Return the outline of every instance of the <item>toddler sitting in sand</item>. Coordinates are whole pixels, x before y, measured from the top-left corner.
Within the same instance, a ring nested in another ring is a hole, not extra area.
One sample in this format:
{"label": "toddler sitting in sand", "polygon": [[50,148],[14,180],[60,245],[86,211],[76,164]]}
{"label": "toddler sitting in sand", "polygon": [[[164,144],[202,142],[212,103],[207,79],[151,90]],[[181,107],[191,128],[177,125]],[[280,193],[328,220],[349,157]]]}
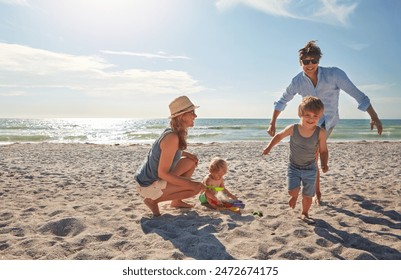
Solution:
{"label": "toddler sitting in sand", "polygon": [[227,172],[227,163],[225,160],[215,156],[212,160],[209,166],[209,174],[205,176],[202,182],[206,187],[205,192],[201,194],[199,198],[201,202],[205,204],[209,204],[212,208],[216,209],[220,206],[223,206],[223,202],[227,202],[231,199],[233,200],[237,200],[237,197],[231,193],[225,188],[224,181],[224,176]]}

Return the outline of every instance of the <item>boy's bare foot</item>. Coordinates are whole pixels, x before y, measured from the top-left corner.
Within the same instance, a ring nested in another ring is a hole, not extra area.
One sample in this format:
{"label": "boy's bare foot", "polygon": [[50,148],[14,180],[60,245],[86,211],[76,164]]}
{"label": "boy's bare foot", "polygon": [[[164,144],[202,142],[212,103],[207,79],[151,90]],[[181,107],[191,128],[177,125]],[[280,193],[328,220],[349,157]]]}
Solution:
{"label": "boy's bare foot", "polygon": [[291,196],[291,198],[288,203],[291,208],[294,209],[296,205],[297,199],[299,197],[295,196]]}
{"label": "boy's bare foot", "polygon": [[316,193],[316,194],[313,199],[314,203],[319,206],[321,201],[321,193]]}
{"label": "boy's bare foot", "polygon": [[171,203],[171,207],[178,208],[191,208],[195,206],[193,205],[192,205],[182,201],[183,200],[173,200]]}
{"label": "boy's bare foot", "polygon": [[312,218],[308,216],[310,215],[302,213],[300,219],[306,223],[310,225],[315,224],[315,220]]}
{"label": "boy's bare foot", "polygon": [[156,217],[161,215],[159,210],[158,203],[155,202],[149,198],[145,198],[147,199],[144,199],[144,203],[148,206],[151,211],[152,211],[153,215],[154,216]]}

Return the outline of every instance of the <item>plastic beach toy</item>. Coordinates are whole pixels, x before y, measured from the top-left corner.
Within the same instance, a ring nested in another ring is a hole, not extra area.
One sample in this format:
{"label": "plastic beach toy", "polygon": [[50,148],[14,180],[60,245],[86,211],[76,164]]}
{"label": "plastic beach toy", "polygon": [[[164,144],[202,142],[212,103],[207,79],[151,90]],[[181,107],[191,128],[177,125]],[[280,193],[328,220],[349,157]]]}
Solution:
{"label": "plastic beach toy", "polygon": [[230,201],[222,203],[222,207],[217,208],[220,210],[229,210],[238,214],[242,214],[241,213],[240,209],[242,209],[246,206],[241,202],[243,201],[235,200],[230,200]]}
{"label": "plastic beach toy", "polygon": [[216,208],[221,211],[224,210],[228,210],[238,214],[241,214],[240,208],[234,206],[224,205],[221,207]]}
{"label": "plastic beach toy", "polygon": [[245,208],[245,204],[240,200],[228,200],[230,201],[226,202],[232,206],[237,207],[241,209],[244,209]]}
{"label": "plastic beach toy", "polygon": [[224,189],[224,187],[212,186],[211,184],[210,186],[207,186],[205,187],[213,190],[216,191],[223,191]]}
{"label": "plastic beach toy", "polygon": [[[221,211],[224,210],[228,210],[238,214],[241,214],[240,208],[231,204],[227,202],[223,202],[223,205],[221,206],[217,206],[217,210]],[[206,196],[203,192],[202,194],[199,195],[199,200],[203,205],[207,205],[208,203]]]}
{"label": "plastic beach toy", "polygon": [[203,193],[199,195],[199,201],[203,204],[207,204],[208,203],[207,200],[205,193]]}

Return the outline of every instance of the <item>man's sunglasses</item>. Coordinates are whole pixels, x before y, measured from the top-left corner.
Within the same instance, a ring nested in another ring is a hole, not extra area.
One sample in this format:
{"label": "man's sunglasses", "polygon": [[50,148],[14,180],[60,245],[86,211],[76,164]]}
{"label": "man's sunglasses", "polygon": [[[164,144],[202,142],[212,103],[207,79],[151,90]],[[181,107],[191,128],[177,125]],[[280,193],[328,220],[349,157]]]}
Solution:
{"label": "man's sunglasses", "polygon": [[319,62],[319,60],[317,59],[305,60],[307,59],[303,59],[301,60],[304,65],[309,65],[310,63],[314,64],[318,64]]}

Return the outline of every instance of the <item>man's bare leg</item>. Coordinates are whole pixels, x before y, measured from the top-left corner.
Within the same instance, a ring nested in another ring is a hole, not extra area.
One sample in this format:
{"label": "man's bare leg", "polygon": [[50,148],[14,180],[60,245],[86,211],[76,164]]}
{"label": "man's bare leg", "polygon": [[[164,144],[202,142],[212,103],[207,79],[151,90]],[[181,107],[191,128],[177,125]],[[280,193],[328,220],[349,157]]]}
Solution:
{"label": "man's bare leg", "polygon": [[316,192],[314,197],[313,200],[316,205],[320,205],[321,199],[320,182],[320,173],[319,169],[317,169],[316,180]]}

